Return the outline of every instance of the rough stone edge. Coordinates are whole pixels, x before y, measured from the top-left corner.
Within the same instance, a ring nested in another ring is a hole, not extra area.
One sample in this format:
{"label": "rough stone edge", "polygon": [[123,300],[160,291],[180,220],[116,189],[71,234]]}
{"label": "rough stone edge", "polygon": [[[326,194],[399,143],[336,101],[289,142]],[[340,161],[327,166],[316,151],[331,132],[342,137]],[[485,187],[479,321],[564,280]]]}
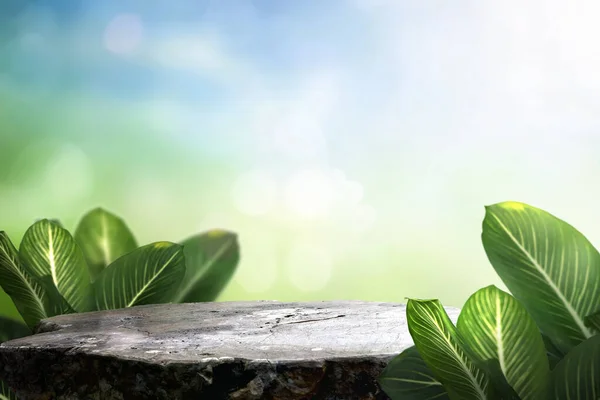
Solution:
{"label": "rough stone edge", "polygon": [[[201,393],[203,399],[215,400],[304,399],[327,400],[343,400],[362,399],[389,400],[376,381],[387,364],[396,354],[391,355],[373,356],[359,360],[352,358],[340,358],[305,361],[280,361],[276,363],[262,363],[258,360],[248,360],[228,358],[205,363],[176,363],[154,364],[143,361],[119,359],[107,356],[85,354],[85,359],[77,349],[63,350],[15,348],[11,353],[0,354],[0,360],[5,366],[3,375],[10,386],[20,388],[17,392],[20,400],[65,400],[88,399],[93,400],[108,399],[123,400],[154,399],[159,400],[186,399],[198,399]],[[33,368],[46,371],[44,378],[25,375]],[[14,370],[8,369],[6,361],[11,358],[11,365],[19,365]],[[118,382],[118,386],[111,386],[109,382]],[[79,388],[77,392],[70,391],[75,387]]]}

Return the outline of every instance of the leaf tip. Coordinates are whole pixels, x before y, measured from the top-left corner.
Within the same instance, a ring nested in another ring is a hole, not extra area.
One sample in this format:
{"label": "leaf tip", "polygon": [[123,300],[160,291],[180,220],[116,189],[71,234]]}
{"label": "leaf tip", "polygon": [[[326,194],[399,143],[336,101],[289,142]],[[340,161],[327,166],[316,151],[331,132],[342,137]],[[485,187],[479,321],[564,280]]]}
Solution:
{"label": "leaf tip", "polygon": [[173,243],[166,241],[158,241],[160,242],[155,242],[153,245],[154,248],[159,249],[167,248],[172,246],[173,244]]}
{"label": "leaf tip", "polygon": [[207,231],[206,234],[208,237],[215,238],[223,237],[229,235],[234,235],[233,233],[223,229],[214,229]]}
{"label": "leaf tip", "polygon": [[480,289],[480,290],[484,291],[482,290],[499,290],[499,289],[496,285],[492,284],[488,285]]}
{"label": "leaf tip", "polygon": [[524,203],[513,201],[508,201],[500,204],[499,206],[505,209],[506,209],[517,211],[521,211],[525,210],[526,206]]}

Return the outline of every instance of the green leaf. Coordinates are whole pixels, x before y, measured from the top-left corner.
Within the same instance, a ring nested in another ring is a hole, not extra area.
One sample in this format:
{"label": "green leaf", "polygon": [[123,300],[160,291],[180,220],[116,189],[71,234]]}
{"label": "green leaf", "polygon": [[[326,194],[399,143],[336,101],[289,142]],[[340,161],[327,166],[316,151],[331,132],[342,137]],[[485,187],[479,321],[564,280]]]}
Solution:
{"label": "green leaf", "polygon": [[522,400],[536,400],[546,398],[550,369],[543,340],[538,327],[522,305],[514,297],[492,285],[476,291],[467,301],[462,309],[457,322],[457,328],[470,350],[468,354],[474,358],[478,363],[485,363],[491,360],[497,361],[499,365],[501,374],[506,378],[506,382],[514,389]]}
{"label": "green leaf", "polygon": [[600,335],[597,335],[581,343],[568,353],[552,372],[553,389],[554,399],[559,400],[596,400],[600,398]]}
{"label": "green leaf", "polygon": [[97,309],[102,310],[123,308],[146,304],[158,304],[166,302],[173,297],[174,293],[178,288],[185,273],[185,260],[183,252],[183,247],[177,244],[168,242],[158,242],[149,245],[143,246],[119,258],[105,269],[98,277],[94,283]]}
{"label": "green leaf", "polygon": [[119,257],[134,250],[138,247],[135,239],[132,233],[123,220],[117,216],[108,212],[101,208],[96,208],[85,215],[80,222],[75,232],[74,237],[82,250],[88,266],[92,280],[95,280],[98,274]]}
{"label": "green leaf", "polygon": [[9,387],[5,382],[0,380],[0,400],[18,400],[16,395]]}
{"label": "green leaf", "polygon": [[57,288],[60,294],[75,311],[80,312],[90,311],[93,307],[90,278],[82,252],[68,231],[53,223],[48,220],[42,220],[32,225],[26,232],[20,246],[20,257],[26,270],[36,279],[41,280],[49,276],[53,285]]}
{"label": "green leaf", "polygon": [[598,311],[589,315],[588,315],[584,318],[584,322],[587,327],[594,329],[596,333],[600,332],[600,311]]}
{"label": "green leaf", "polygon": [[[59,226],[64,228],[63,224],[57,219],[52,219],[48,218],[47,220]],[[35,221],[36,223],[41,221],[45,219],[41,218]]]}
{"label": "green leaf", "polygon": [[593,331],[584,324],[584,316],[600,308],[600,254],[583,235],[570,225],[546,212],[526,204],[514,202],[506,202],[486,207],[486,214],[483,223],[482,241],[488,257],[495,270],[510,291],[524,306],[542,331],[553,339],[556,346],[565,353],[582,341],[592,336]]}
{"label": "green leaf", "polygon": [[408,328],[416,347],[426,364],[443,385],[448,393],[451,399],[469,400],[473,399],[482,400],[488,400],[491,390],[489,379],[486,373],[475,365],[467,356],[464,343],[461,337],[438,300],[420,300],[410,299],[407,304],[407,314]]}
{"label": "green leaf", "polygon": [[27,325],[19,321],[9,318],[0,316],[0,343],[19,338],[27,336],[32,334],[32,332]]}
{"label": "green leaf", "polygon": [[550,338],[542,333],[542,336],[546,350],[547,357],[549,361],[549,366],[552,371],[558,363],[564,358],[565,354],[561,350],[556,347]]}
{"label": "green leaf", "polygon": [[427,400],[431,399],[440,400],[449,400],[450,398],[443,386],[427,366],[414,345],[403,351],[402,353],[391,360],[378,378],[378,382],[385,393],[393,400]]}
{"label": "green leaf", "polygon": [[34,328],[40,320],[48,317],[45,307],[47,299],[45,291],[39,283],[32,277],[28,274],[21,264],[17,250],[5,232],[0,231],[0,284],[2,288],[11,298],[21,316],[30,329]]}
{"label": "green leaf", "polygon": [[[37,280],[44,290],[45,294],[45,307],[48,317],[65,314],[74,313],[76,312],[58,291],[53,281],[51,276],[44,276],[37,279]],[[90,302],[93,308],[93,298]]]}
{"label": "green leaf", "polygon": [[508,382],[502,371],[502,369],[498,360],[492,359],[487,360],[484,362],[479,361],[476,357],[472,357],[469,347],[465,346],[466,353],[468,354],[469,359],[474,360],[474,364],[482,370],[486,372],[490,382],[490,399],[507,400],[521,400],[519,396],[514,389]]}
{"label": "green leaf", "polygon": [[50,276],[45,276],[36,279],[30,275],[20,260],[17,250],[4,232],[0,232],[0,284],[5,292],[10,296],[21,316],[30,329],[34,330],[40,320],[52,316],[74,312],[55,287]]}
{"label": "green leaf", "polygon": [[240,257],[238,240],[235,233],[219,230],[214,230],[191,237],[183,242],[186,265],[186,274],[181,286],[173,299],[173,303],[180,303],[214,301],[232,277],[237,267]]}

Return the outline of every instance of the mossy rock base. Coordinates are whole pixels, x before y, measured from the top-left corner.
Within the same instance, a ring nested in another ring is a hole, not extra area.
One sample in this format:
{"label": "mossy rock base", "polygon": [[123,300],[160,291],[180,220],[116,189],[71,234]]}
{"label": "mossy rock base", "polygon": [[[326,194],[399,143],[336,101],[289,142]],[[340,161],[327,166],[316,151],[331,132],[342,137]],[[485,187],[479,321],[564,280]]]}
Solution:
{"label": "mossy rock base", "polygon": [[[42,321],[35,335],[3,343],[0,347],[0,377],[16,390],[21,400],[47,400],[108,399],[131,400],[151,399],[160,400],[204,400],[313,399],[317,400],[388,399],[377,383],[377,378],[390,359],[413,344],[406,325],[405,306],[401,304],[354,301],[337,301],[298,303],[284,303],[272,301],[151,305],[118,310],[58,316]],[[456,320],[459,310],[447,309],[451,319]]]}

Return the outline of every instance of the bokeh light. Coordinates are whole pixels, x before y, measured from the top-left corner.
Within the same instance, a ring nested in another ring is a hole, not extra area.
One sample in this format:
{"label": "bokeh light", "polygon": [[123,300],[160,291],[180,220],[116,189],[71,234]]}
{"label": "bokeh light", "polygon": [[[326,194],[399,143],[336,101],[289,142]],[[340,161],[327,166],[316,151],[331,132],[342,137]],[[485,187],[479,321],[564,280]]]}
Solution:
{"label": "bokeh light", "polygon": [[335,194],[333,184],[330,178],[324,172],[317,170],[303,170],[292,175],[287,184],[285,190],[285,199],[288,209],[299,216],[308,218],[320,216],[326,216],[331,209]]}
{"label": "bokeh light", "polygon": [[[269,299],[289,300],[346,298],[403,302],[406,297],[439,298],[446,304],[460,306],[475,289],[491,284],[503,286],[489,264],[479,239],[485,205],[507,200],[524,201],[547,210],[572,223],[600,248],[597,202],[600,190],[594,186],[599,171],[600,121],[600,53],[598,46],[600,6],[590,0],[564,2],[533,0],[516,9],[509,3],[486,1],[431,5],[417,0],[275,1],[232,2],[179,0],[168,2],[116,1],[73,2],[57,1],[0,2],[0,227],[18,244],[30,223],[41,217],[58,218],[72,230],[83,213],[101,205],[126,219],[141,244],[159,240],[178,241],[204,230],[219,228],[238,232],[242,256],[238,271],[220,300]],[[0,297],[7,314],[15,315],[10,302]]]}
{"label": "bokeh light", "polygon": [[279,197],[278,188],[278,184],[274,178],[267,172],[257,170],[244,173],[235,182],[232,189],[232,196],[235,204],[239,211],[245,214],[255,216],[268,214],[275,207]]}
{"label": "bokeh light", "polygon": [[49,201],[53,201],[64,206],[70,206],[86,199],[91,193],[94,182],[93,166],[87,155],[80,149],[74,146],[66,144],[53,157],[45,169],[45,175],[44,190],[50,197],[45,200]]}
{"label": "bokeh light", "polygon": [[302,291],[316,291],[324,288],[331,278],[333,268],[334,268],[332,257],[329,250],[321,243],[314,243],[305,240],[294,244],[288,256],[286,261],[288,272],[288,276],[293,285]]}

